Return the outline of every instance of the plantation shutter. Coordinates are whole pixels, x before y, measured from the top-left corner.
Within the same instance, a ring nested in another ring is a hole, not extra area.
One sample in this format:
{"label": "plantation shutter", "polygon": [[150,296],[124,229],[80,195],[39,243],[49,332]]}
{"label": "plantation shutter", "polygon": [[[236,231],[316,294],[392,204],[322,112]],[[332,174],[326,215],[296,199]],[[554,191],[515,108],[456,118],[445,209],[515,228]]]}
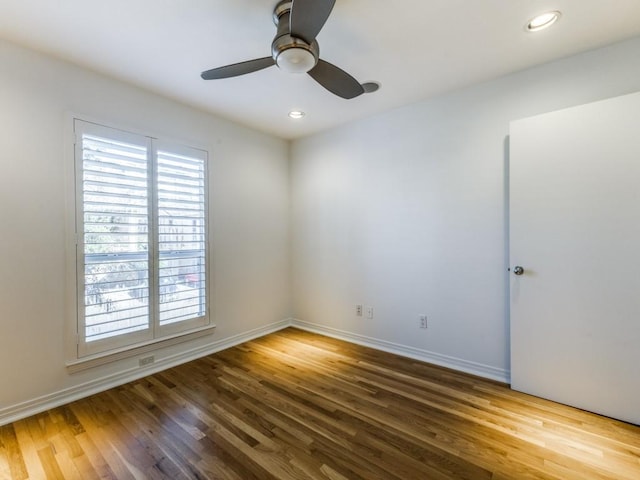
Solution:
{"label": "plantation shutter", "polygon": [[147,342],[191,331],[209,324],[207,313],[207,207],[206,174],[207,152],[166,143],[148,137],[76,120],[76,199],[78,318],[78,353],[80,357]]}
{"label": "plantation shutter", "polygon": [[175,146],[172,152],[162,148],[157,149],[157,206],[159,269],[159,322],[161,326],[205,316],[206,310],[206,290],[205,286],[206,270],[206,231],[205,227],[206,203],[205,178],[206,168],[206,153],[193,149],[178,153]]}
{"label": "plantation shutter", "polygon": [[[82,162],[82,241],[84,261],[83,278],[84,339],[87,344],[135,332],[145,332],[150,330],[149,262],[149,210],[150,204],[148,183],[149,177],[147,140],[143,137],[134,142],[118,131],[100,132],[98,128],[94,128],[95,133],[83,132],[81,136]],[[129,340],[135,341],[140,335]]]}

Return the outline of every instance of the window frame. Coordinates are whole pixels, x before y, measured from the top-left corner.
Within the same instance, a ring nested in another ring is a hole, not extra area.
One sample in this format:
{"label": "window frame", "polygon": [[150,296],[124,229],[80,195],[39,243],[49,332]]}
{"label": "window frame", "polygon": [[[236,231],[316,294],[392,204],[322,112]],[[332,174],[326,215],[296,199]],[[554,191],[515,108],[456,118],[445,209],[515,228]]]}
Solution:
{"label": "window frame", "polygon": [[[71,178],[74,187],[73,212],[73,253],[74,269],[72,290],[74,301],[74,357],[67,365],[113,355],[120,357],[127,352],[147,351],[157,343],[175,344],[182,336],[185,340],[207,333],[214,327],[211,320],[211,270],[209,196],[210,183],[209,174],[210,153],[206,149],[187,145],[181,142],[123,129],[73,116],[71,126],[73,137],[73,171]],[[146,148],[147,181],[148,261],[147,265],[149,294],[148,323],[145,329],[86,342],[85,287],[84,214],[83,169],[83,134],[96,135],[116,142],[123,141]],[[160,263],[158,219],[160,215],[158,205],[158,150],[198,159],[203,162],[204,254],[204,314],[189,319],[160,325],[160,295],[158,286]]]}

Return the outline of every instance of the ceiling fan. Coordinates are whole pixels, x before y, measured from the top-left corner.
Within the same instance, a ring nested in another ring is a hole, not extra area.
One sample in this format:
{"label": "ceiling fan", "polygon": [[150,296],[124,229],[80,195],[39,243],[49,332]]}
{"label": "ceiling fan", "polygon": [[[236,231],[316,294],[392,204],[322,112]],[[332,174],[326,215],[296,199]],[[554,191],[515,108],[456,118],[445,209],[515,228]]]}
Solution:
{"label": "ceiling fan", "polygon": [[254,72],[275,65],[286,72],[295,73],[307,73],[317,82],[332,93],[345,99],[354,98],[362,94],[376,91],[379,87],[379,83],[371,82],[361,84],[349,74],[337,67],[319,58],[319,46],[316,38],[329,16],[335,4],[335,0],[280,0],[274,8],[273,18],[278,30],[272,44],[272,56],[265,57],[220,67],[205,71],[200,75],[204,80],[223,79]]}

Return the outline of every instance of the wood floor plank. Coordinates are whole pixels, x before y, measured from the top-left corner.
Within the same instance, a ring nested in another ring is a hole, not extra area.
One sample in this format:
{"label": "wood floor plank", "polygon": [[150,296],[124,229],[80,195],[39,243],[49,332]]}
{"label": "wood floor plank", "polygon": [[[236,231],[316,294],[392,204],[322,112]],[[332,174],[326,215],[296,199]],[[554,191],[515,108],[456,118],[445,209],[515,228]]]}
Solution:
{"label": "wood floor plank", "polygon": [[0,476],[1,480],[62,479],[327,480],[440,480],[455,479],[478,480],[536,479],[559,480],[640,480],[640,427],[511,391],[506,385],[296,329],[289,328],[0,428]]}
{"label": "wood floor plank", "polygon": [[10,475],[13,478],[22,480],[28,478],[25,460],[13,425],[0,426],[0,450],[2,453],[0,457],[0,468]]}
{"label": "wood floor plank", "polygon": [[[38,457],[36,445],[27,424],[32,419],[27,419],[13,424],[18,444],[26,469],[26,473],[23,472],[22,475],[15,475],[8,477],[13,479],[24,478],[45,478],[46,474],[42,467]],[[11,467],[15,469],[16,465],[12,463]]]}

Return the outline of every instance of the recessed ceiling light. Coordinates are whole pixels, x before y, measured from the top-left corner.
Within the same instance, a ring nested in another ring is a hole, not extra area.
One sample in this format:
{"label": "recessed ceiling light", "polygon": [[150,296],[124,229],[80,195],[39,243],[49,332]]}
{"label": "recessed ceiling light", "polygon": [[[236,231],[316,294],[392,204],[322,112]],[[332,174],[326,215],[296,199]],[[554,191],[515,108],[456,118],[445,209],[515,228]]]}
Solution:
{"label": "recessed ceiling light", "polygon": [[305,116],[305,112],[297,110],[293,110],[288,113],[288,116],[293,119],[300,119],[304,117]]}
{"label": "recessed ceiling light", "polygon": [[557,11],[551,11],[539,15],[533,18],[526,24],[525,29],[530,32],[534,32],[542,30],[547,28],[554,24],[561,16],[561,12]]}

